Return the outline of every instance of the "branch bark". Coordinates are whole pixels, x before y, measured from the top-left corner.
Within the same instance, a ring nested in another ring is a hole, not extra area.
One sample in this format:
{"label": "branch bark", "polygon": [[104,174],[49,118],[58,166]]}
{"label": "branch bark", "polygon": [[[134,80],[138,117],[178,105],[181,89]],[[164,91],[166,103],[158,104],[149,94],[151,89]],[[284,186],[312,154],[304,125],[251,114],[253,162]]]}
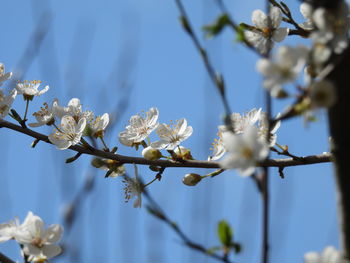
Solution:
{"label": "branch bark", "polygon": [[[104,151],[93,148],[91,149],[76,145],[69,148],[69,149],[80,153],[113,160],[120,162],[122,164],[132,164],[149,165],[165,167],[179,167],[202,168],[220,168],[219,163],[211,161],[189,160],[178,161],[166,160],[160,160],[152,161],[144,159],[144,158],[127,156]],[[261,167],[277,167],[281,168],[293,166],[306,165],[321,163],[331,162],[332,157],[330,153],[324,153],[324,154],[305,156],[307,157],[300,157],[297,159],[293,158],[273,159],[269,159],[257,165]],[[51,144],[46,135],[39,133],[28,128],[24,128],[20,126],[4,120],[0,120],[0,128],[7,128],[27,135],[38,140]]]}
{"label": "branch bark", "polygon": [[350,138],[347,120],[344,120],[344,117],[348,117],[350,113],[349,106],[350,91],[349,87],[350,83],[350,77],[349,73],[350,63],[350,48],[347,49],[338,60],[336,65],[334,65],[334,70],[326,77],[335,84],[337,93],[337,102],[334,106],[330,108],[328,116],[329,118],[329,126],[330,134],[333,139],[332,151],[334,158],[334,168],[337,187],[338,207],[340,224],[341,246],[344,252],[344,256],[348,259],[350,259],[350,190],[349,157],[348,153],[350,148]]}

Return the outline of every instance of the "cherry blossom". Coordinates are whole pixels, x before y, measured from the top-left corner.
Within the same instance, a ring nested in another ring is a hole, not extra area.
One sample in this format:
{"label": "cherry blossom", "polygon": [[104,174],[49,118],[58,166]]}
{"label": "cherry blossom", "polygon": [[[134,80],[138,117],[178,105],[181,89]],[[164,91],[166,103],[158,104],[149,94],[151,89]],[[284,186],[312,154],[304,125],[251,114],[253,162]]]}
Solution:
{"label": "cherry blossom", "polygon": [[172,126],[165,124],[164,123],[159,125],[156,131],[157,135],[162,139],[156,142],[150,144],[153,148],[160,149],[172,150],[176,147],[183,141],[190,137],[193,131],[192,127],[191,126],[187,126],[187,120],[183,118],[179,120]]}
{"label": "cherry blossom", "polygon": [[18,94],[23,94],[26,100],[27,99],[31,100],[34,96],[39,96],[45,93],[49,90],[49,86],[45,86],[42,90],[39,91],[38,89],[41,83],[41,81],[37,80],[29,81],[25,80],[25,81],[17,83],[16,87]]}
{"label": "cherry blossom", "polygon": [[235,134],[231,132],[227,132],[223,133],[223,143],[225,147],[229,154],[224,160],[220,161],[220,166],[225,169],[237,169],[239,173],[245,176],[251,175],[255,171],[255,167],[259,161],[264,160],[267,156],[269,151],[269,147],[265,140],[259,136],[259,130],[254,126],[250,126],[241,134]]}
{"label": "cherry blossom", "polygon": [[138,172],[137,167],[138,166],[134,165],[135,172],[135,176],[136,177],[132,178],[125,176],[123,181],[125,184],[124,190],[125,194],[125,201],[127,202],[131,199],[135,197],[137,198],[134,202],[133,207],[135,208],[139,207],[140,209],[142,202],[142,193],[144,189],[144,186],[142,182],[138,176]]}
{"label": "cherry blossom", "polygon": [[[252,16],[252,21],[255,26],[256,27],[245,31],[245,36],[248,42],[250,42],[260,53],[265,54],[267,53],[269,48],[272,48],[272,40],[276,42],[280,42],[284,40],[284,38],[288,35],[289,29],[287,28],[281,28],[279,27],[282,20],[282,15],[281,10],[277,7],[271,7],[269,17],[261,10],[257,10],[253,11]],[[269,18],[270,20],[270,26],[269,23]]]}
{"label": "cherry blossom", "polygon": [[4,82],[11,78],[12,76],[12,72],[9,72],[5,73],[5,68],[4,64],[0,63],[0,86],[4,85],[3,84],[3,82]]}
{"label": "cherry blossom", "polygon": [[312,252],[310,252],[304,255],[304,263],[349,263],[349,261],[347,260],[342,259],[342,254],[333,247],[329,246],[324,249],[322,253]]}
{"label": "cherry blossom", "polygon": [[15,89],[12,90],[9,95],[5,95],[3,90],[1,88],[0,90],[0,119],[2,119],[6,117],[9,112],[10,109],[14,100],[15,99],[17,94],[17,90]]}
{"label": "cherry blossom", "polygon": [[142,115],[138,114],[131,117],[129,121],[129,125],[127,126],[125,131],[119,133],[119,141],[124,145],[129,146],[133,146],[139,144],[149,136],[153,130],[155,130],[159,126],[158,119],[159,113],[158,109],[153,107],[149,111]]}
{"label": "cherry blossom", "polygon": [[89,122],[93,120],[93,113],[90,111],[82,111],[82,105],[79,99],[77,98],[73,98],[68,102],[68,106],[66,107],[59,106],[57,98],[53,103],[52,110],[54,114],[54,116],[59,118],[63,118],[63,116],[68,115],[74,118],[74,120],[78,123],[80,119],[85,118],[87,122]]}
{"label": "cherry blossom", "polygon": [[48,136],[50,142],[56,145],[57,149],[63,150],[69,148],[70,146],[78,144],[80,141],[84,130],[86,125],[86,120],[85,118],[81,118],[77,124],[75,120],[72,116],[66,115],[62,118],[60,127],[53,133]]}
{"label": "cherry blossom", "polygon": [[50,109],[47,103],[44,103],[44,107],[41,107],[41,109],[33,114],[33,115],[36,119],[37,122],[35,123],[29,123],[28,125],[31,127],[39,127],[45,125],[51,125],[55,122],[54,115],[52,110],[52,106]]}
{"label": "cherry blossom", "polygon": [[308,51],[304,46],[301,46],[294,48],[286,46],[281,46],[278,50],[274,61],[264,58],[260,59],[257,63],[257,69],[265,78],[263,85],[266,89],[270,91],[272,96],[277,97],[283,97],[286,92],[282,89],[282,85],[289,82],[294,82],[299,74],[302,70],[306,62]]}
{"label": "cherry blossom", "polygon": [[90,131],[92,135],[93,136],[97,138],[98,137],[103,137],[104,130],[105,130],[109,122],[109,115],[110,114],[106,113],[101,116],[98,116],[90,123],[89,124]]}

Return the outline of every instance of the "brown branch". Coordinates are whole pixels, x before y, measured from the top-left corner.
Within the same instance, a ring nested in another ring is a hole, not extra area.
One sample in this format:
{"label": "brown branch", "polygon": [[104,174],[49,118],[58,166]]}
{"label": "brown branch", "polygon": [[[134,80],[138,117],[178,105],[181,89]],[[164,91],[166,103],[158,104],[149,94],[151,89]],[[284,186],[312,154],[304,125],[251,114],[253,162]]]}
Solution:
{"label": "brown branch", "polygon": [[[80,153],[113,160],[117,161],[123,164],[131,163],[143,165],[149,165],[165,167],[180,167],[203,168],[220,168],[219,164],[218,162],[194,160],[183,160],[180,162],[169,160],[160,160],[152,161],[139,157],[135,157],[122,155],[104,151],[91,147],[93,149],[89,149],[82,146],[75,145],[70,147],[69,149]],[[269,159],[258,164],[259,167],[284,167],[315,164],[331,162],[331,157],[332,157],[330,153],[325,153],[323,154],[306,156],[301,159],[296,160],[292,158],[274,159]],[[4,120],[0,120],[0,128],[7,128],[27,135],[38,140],[51,144],[46,135],[39,133],[28,128],[24,128],[20,126]]]}
{"label": "brown branch", "polygon": [[0,252],[0,263],[15,263],[15,262]]}

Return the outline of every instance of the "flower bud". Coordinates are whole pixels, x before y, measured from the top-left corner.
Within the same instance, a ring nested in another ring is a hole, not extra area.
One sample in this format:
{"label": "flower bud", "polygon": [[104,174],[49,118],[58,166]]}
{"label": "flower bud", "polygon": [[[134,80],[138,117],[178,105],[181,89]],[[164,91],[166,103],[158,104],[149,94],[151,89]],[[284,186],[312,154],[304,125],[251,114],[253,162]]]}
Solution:
{"label": "flower bud", "polygon": [[144,149],[143,149],[142,153],[143,157],[147,160],[151,160],[152,161],[160,159],[162,156],[161,152],[157,149],[155,149],[150,146],[149,146]]}
{"label": "flower bud", "polygon": [[202,180],[202,178],[199,174],[191,173],[189,174],[187,174],[183,177],[182,181],[185,185],[190,186],[194,186]]}
{"label": "flower bud", "polygon": [[189,149],[182,146],[176,147],[174,151],[175,153],[178,157],[183,159],[186,160],[193,160],[193,158]]}

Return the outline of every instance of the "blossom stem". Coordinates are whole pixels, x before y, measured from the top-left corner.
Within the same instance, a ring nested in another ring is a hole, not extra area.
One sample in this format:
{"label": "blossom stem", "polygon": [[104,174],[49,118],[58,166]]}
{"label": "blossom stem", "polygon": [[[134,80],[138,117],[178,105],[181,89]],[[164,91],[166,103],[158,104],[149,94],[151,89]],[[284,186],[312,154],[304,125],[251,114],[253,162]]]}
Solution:
{"label": "blossom stem", "polygon": [[106,151],[109,151],[109,149],[104,140],[102,136],[99,136],[100,139],[105,148]]}
{"label": "blossom stem", "polygon": [[25,111],[23,119],[23,121],[24,123],[27,119],[26,120],[29,106],[29,99],[26,99],[26,104]]}
{"label": "blossom stem", "polygon": [[224,169],[218,169],[214,171],[214,172],[201,176],[201,178],[212,177],[214,177],[220,174],[226,170]]}
{"label": "blossom stem", "polygon": [[159,179],[156,177],[148,183],[143,186],[145,188],[157,180]]}
{"label": "blossom stem", "polygon": [[58,131],[62,133],[63,133],[58,126],[54,123],[53,124],[53,125],[57,130]]}

